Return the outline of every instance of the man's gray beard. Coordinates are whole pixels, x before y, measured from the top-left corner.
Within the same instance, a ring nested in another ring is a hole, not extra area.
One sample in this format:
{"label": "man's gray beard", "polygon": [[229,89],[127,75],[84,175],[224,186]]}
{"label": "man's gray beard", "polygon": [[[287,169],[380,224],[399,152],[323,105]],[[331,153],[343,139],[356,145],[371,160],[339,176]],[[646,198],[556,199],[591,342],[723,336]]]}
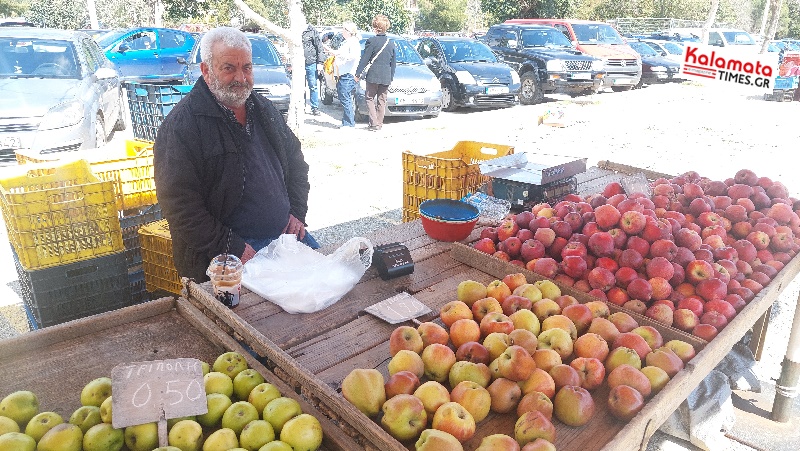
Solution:
{"label": "man's gray beard", "polygon": [[[252,84],[247,81],[243,83],[237,82],[232,82],[226,86],[222,84],[214,74],[212,70],[208,70],[210,76],[207,82],[210,90],[221,104],[231,107],[240,107],[244,106],[247,99],[249,97],[252,90]],[[248,88],[246,92],[240,93],[231,88],[245,86]]]}

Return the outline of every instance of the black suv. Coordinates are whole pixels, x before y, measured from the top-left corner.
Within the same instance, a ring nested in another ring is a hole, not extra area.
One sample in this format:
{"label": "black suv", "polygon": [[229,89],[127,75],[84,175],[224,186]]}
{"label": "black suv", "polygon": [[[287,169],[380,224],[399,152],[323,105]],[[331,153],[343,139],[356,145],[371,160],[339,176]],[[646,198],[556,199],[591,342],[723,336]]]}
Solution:
{"label": "black suv", "polygon": [[505,62],[518,71],[521,81],[520,104],[535,104],[542,101],[544,93],[560,91],[573,94],[597,92],[601,87],[602,79],[605,73],[602,60],[586,55],[573,47],[569,40],[557,29],[549,26],[531,25],[500,24],[490,27],[483,40],[497,54],[502,56]]}

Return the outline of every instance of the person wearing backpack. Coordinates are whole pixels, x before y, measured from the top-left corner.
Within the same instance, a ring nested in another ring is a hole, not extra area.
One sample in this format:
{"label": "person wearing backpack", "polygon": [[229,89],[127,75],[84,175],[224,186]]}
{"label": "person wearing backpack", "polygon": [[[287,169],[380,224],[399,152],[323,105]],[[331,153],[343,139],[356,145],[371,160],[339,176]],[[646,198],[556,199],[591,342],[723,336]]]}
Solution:
{"label": "person wearing backpack", "polygon": [[375,35],[367,40],[360,61],[356,70],[356,82],[363,78],[366,82],[365,98],[369,116],[369,125],[367,129],[371,131],[377,131],[382,128],[388,89],[393,79],[396,66],[395,44],[386,36],[386,32],[390,26],[390,21],[385,15],[379,14],[372,19],[372,25]]}
{"label": "person wearing backpack", "polygon": [[319,78],[321,77],[322,65],[326,60],[318,32],[310,23],[307,28],[302,34],[302,39],[305,61],[305,69],[306,81],[308,85],[312,115],[317,116],[321,114],[319,110]]}

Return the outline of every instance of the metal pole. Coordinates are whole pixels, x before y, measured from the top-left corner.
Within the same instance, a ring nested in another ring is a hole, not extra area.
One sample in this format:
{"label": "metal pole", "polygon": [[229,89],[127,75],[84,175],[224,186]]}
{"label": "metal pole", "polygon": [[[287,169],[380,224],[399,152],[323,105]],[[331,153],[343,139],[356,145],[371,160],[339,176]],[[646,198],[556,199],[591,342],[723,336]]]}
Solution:
{"label": "metal pole", "polygon": [[800,296],[797,303],[788,345],[786,355],[783,362],[781,375],[776,384],[776,389],[771,416],[771,420],[785,423],[790,419],[793,401],[798,395],[798,382],[800,382]]}

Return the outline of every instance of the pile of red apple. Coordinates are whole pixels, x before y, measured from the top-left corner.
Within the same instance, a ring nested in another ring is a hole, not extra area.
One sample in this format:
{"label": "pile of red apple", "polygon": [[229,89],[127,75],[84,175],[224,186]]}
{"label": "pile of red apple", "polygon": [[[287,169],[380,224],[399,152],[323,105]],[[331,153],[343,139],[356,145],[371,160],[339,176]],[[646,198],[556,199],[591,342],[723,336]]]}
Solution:
{"label": "pile of red apple", "polygon": [[607,303],[599,300],[581,304],[572,296],[562,294],[560,288],[548,279],[529,284],[523,274],[515,273],[486,285],[470,280],[459,283],[455,299],[439,309],[442,326],[433,322],[421,323],[418,327],[400,326],[390,335],[389,346],[392,357],[388,364],[389,380],[376,369],[354,369],[342,382],[342,395],[368,416],[376,417],[388,432],[400,441],[416,440],[416,450],[458,450],[475,435],[477,425],[492,413],[515,415],[513,431],[484,437],[477,450],[554,450],[557,421],[576,428],[587,424],[595,413],[595,390],[605,385],[610,389],[607,399],[600,400],[612,416],[624,421],[632,419],[644,406],[645,400],[662,389],[695,354],[694,346],[682,340],[664,341],[659,331],[652,326],[639,326],[634,318],[624,312],[610,313]]}
{"label": "pile of red apple", "polygon": [[670,179],[661,178],[651,183],[652,197],[638,192],[626,195],[620,183],[608,184],[602,193],[582,198],[573,194],[552,206],[545,203],[535,205],[531,210],[507,217],[498,227],[484,229],[474,248],[533,271],[541,275],[708,340],[713,339],[776,275],[800,250],[800,200],[790,197],[784,185],[744,169],[725,181],[714,181],[692,172]]}

